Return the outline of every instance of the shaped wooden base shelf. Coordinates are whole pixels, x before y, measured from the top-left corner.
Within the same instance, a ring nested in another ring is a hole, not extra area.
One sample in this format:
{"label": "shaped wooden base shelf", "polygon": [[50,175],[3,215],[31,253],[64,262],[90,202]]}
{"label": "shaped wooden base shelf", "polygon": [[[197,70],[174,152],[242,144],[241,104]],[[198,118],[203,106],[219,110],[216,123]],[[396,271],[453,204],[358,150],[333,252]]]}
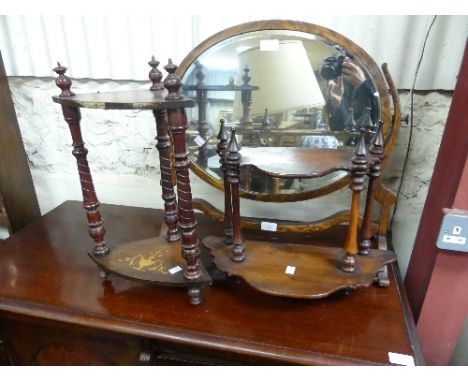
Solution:
{"label": "shaped wooden base shelf", "polygon": [[111,273],[130,279],[166,286],[181,287],[211,283],[211,278],[206,270],[200,262],[200,268],[202,272],[202,277],[195,280],[189,280],[184,277],[183,271],[186,264],[184,259],[181,255],[181,246],[180,242],[168,242],[164,236],[154,238],[131,242],[119,246],[111,250],[109,254],[104,256],[96,256],[89,252],[90,257],[105,271]]}
{"label": "shaped wooden base shelf", "polygon": [[[385,265],[395,261],[396,257],[393,252],[385,250],[371,250],[370,256],[357,256],[355,272],[349,273],[342,271],[339,265],[344,255],[343,249],[334,247],[322,247],[298,244],[249,240],[244,240],[245,252],[245,260],[241,262],[236,262],[231,259],[232,254],[231,247],[225,244],[223,237],[208,236],[203,241],[203,245],[209,249],[218,269],[232,275],[239,276],[256,289],[267,294],[287,297],[313,299],[325,297],[341,289],[352,289],[371,285],[378,271]],[[286,273],[287,266],[294,267],[290,274]]]}

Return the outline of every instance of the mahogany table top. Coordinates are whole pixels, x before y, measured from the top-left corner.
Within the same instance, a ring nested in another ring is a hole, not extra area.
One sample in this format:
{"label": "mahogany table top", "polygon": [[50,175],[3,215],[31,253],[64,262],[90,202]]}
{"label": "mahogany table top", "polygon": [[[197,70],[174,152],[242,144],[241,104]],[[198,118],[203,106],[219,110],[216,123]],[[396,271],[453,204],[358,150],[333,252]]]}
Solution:
{"label": "mahogany table top", "polygon": [[[105,283],[100,276],[95,264],[85,253],[93,246],[88,236],[84,213],[79,202],[69,200],[0,244],[0,317],[1,311],[95,328],[256,357],[276,363],[315,364],[389,364],[389,352],[413,356],[416,363],[423,363],[414,326],[399,279],[398,267],[390,271],[391,284],[389,288],[372,287],[355,290],[348,294],[340,293],[318,300],[295,300],[263,294],[236,279],[223,280],[214,274],[214,286],[203,287],[203,303],[196,307],[189,305],[185,288],[167,288],[147,285],[113,276]],[[162,219],[162,210],[157,210],[103,204],[101,208],[107,232],[106,238],[110,246],[133,240],[150,238],[159,235]],[[199,239],[209,235],[221,234],[222,226],[202,214],[197,214]],[[343,237],[338,228],[320,236],[320,242],[326,245],[337,245],[336,240]],[[317,244],[318,240],[312,237],[311,241]]]}

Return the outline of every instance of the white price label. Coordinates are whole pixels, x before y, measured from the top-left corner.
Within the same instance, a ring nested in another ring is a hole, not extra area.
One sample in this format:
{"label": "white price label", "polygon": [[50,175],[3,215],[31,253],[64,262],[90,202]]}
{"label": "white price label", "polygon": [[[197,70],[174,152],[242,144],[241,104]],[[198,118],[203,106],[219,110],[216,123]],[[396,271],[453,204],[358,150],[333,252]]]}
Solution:
{"label": "white price label", "polygon": [[268,222],[261,222],[261,230],[266,231],[271,231],[276,232],[277,230],[277,225],[276,223]]}
{"label": "white price label", "polygon": [[199,147],[203,146],[206,142],[199,134],[194,140],[194,141]]}
{"label": "white price label", "polygon": [[390,352],[389,351],[388,356],[390,363],[399,365],[408,366],[415,366],[414,359],[411,355],[407,355],[396,353]]}
{"label": "white price label", "polygon": [[294,275],[296,267],[291,266],[287,266],[285,272],[285,273],[290,275]]}
{"label": "white price label", "polygon": [[180,266],[176,266],[168,270],[171,275],[173,275],[183,270],[182,269]]}

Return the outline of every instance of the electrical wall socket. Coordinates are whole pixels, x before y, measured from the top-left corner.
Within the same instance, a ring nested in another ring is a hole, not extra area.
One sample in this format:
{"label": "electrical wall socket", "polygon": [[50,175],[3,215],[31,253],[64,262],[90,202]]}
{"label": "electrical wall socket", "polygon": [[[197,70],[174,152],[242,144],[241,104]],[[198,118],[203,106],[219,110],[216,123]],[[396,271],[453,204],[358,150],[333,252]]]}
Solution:
{"label": "electrical wall socket", "polygon": [[467,238],[468,234],[468,212],[457,210],[445,210],[446,214],[443,219],[436,246],[440,249],[450,250],[455,251],[468,252],[468,242]]}

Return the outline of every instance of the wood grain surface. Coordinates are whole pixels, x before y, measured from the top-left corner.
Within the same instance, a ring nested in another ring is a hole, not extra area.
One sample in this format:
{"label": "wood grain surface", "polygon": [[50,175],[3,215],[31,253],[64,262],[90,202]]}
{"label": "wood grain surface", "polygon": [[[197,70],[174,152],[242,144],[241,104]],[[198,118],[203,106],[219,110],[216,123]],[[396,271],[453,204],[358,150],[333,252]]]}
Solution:
{"label": "wood grain surface", "polygon": [[151,109],[155,110],[160,109],[192,107],[195,103],[191,98],[183,96],[180,100],[165,100],[165,97],[168,91],[134,90],[132,91],[124,91],[88,93],[65,97],[53,96],[52,98],[54,102],[67,106],[97,109]]}
{"label": "wood grain surface", "polygon": [[[203,245],[209,249],[217,267],[228,274],[242,277],[249,284],[261,292],[277,296],[311,299],[323,298],[341,289],[354,289],[360,287],[369,287],[373,282],[378,271],[383,265],[396,261],[395,255],[392,251],[376,250],[371,250],[369,255],[357,258],[355,271],[351,273],[342,271],[340,265],[345,253],[342,248],[332,247],[321,247],[308,245],[266,241],[250,240],[244,241],[245,251],[245,260],[241,263],[232,261],[230,246],[225,245],[223,237],[208,236],[203,241]],[[293,267],[292,274],[287,273],[288,267]]]}
{"label": "wood grain surface", "polygon": [[[318,300],[296,300],[266,295],[235,279],[226,279],[212,271],[215,282],[213,287],[203,289],[204,302],[196,307],[189,305],[184,289],[157,287],[113,276],[105,283],[100,276],[95,264],[85,253],[92,247],[92,241],[88,236],[80,202],[66,202],[0,244],[0,317],[11,314],[53,322],[126,334],[192,347],[199,350],[214,351],[226,358],[240,356],[248,358],[249,363],[346,365],[357,364],[389,364],[388,351],[415,356],[416,363],[422,363],[412,321],[404,302],[405,295],[390,269],[391,285],[387,288],[361,288],[347,295],[340,293]],[[163,222],[163,211],[103,204],[100,208],[107,223],[107,241],[113,245],[151,238],[158,234]],[[297,235],[276,233],[265,234],[261,237],[300,243],[305,240],[316,245],[343,246],[345,231],[339,226],[319,234]],[[199,238],[211,235],[223,235],[223,223],[213,223],[208,217],[197,214]],[[201,252],[206,268],[213,270],[207,259],[207,253]],[[246,238],[256,238],[246,234]]]}

